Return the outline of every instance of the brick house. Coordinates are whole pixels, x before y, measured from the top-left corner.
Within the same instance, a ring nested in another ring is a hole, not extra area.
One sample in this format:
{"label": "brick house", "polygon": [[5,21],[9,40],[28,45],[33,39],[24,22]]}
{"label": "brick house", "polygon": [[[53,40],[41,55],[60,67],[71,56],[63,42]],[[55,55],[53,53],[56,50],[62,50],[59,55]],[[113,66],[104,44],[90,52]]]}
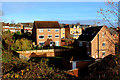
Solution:
{"label": "brick house", "polygon": [[9,23],[4,23],[3,21],[2,25],[2,29],[3,33],[4,31],[8,31],[9,29]]}
{"label": "brick house", "polygon": [[111,34],[111,32],[107,26],[95,26],[97,27],[92,27],[86,28],[84,32],[80,36],[76,42],[76,46],[79,50],[84,51],[84,54],[89,55],[91,57],[96,59],[97,58],[103,58],[108,55],[113,54],[111,55],[115,55],[116,51],[115,52],[116,47],[115,45],[117,44],[118,40],[118,34],[114,34],[117,36],[116,38],[112,36],[114,35]]}
{"label": "brick house", "polygon": [[55,44],[55,46],[60,46],[61,44],[61,29],[59,24],[58,21],[34,21],[33,28],[33,39],[36,45],[45,46],[46,45],[50,45],[51,46]]}
{"label": "brick house", "polygon": [[23,31],[21,32],[25,33],[28,32],[32,33],[33,25],[33,23],[21,23],[23,26]]}
{"label": "brick house", "polygon": [[69,38],[78,39],[79,35],[81,35],[83,30],[84,30],[90,26],[91,25],[87,25],[73,24],[60,24],[61,28],[61,37],[62,39]]}
{"label": "brick house", "polygon": [[23,26],[20,24],[15,24],[3,23],[3,32],[6,31],[10,30],[12,34],[13,33],[20,32],[21,34],[21,29],[23,29]]}

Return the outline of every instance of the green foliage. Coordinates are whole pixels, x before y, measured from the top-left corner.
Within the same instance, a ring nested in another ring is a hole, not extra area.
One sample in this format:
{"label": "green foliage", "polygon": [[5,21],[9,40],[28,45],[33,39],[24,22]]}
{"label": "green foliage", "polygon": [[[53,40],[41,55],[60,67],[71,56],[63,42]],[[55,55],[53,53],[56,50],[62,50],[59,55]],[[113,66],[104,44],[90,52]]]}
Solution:
{"label": "green foliage", "polygon": [[27,39],[24,38],[16,40],[15,45],[18,50],[24,50],[22,51],[26,50],[30,50],[32,47],[32,41],[31,41]]}
{"label": "green foliage", "polygon": [[20,33],[21,32],[17,31],[17,34],[20,35]]}
{"label": "green foliage", "polygon": [[14,43],[13,37],[11,33],[8,31],[7,31],[3,33],[2,37],[3,41],[2,40],[3,44],[2,46],[4,46],[4,50],[5,49],[9,51],[11,50],[11,47]]}
{"label": "green foliage", "polygon": [[3,77],[6,78],[12,78],[10,77],[15,78],[34,78],[32,79],[37,78],[38,78],[42,80],[42,79],[55,80],[72,80],[77,78],[69,75],[68,75],[62,71],[59,70],[54,67],[51,67],[48,65],[49,61],[48,59],[42,58],[41,61],[36,63],[31,61],[31,63],[30,61],[27,67],[26,65],[26,68],[19,71],[15,72],[14,71],[7,74],[4,74]]}

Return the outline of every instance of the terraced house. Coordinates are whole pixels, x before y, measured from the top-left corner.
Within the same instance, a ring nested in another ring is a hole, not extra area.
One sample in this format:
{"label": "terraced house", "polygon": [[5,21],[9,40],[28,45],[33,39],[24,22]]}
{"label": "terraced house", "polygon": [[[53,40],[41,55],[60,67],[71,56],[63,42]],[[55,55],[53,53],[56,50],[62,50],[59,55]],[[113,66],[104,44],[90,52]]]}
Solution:
{"label": "terraced house", "polygon": [[60,46],[61,44],[61,29],[59,24],[58,21],[34,21],[33,28],[33,38],[36,45],[44,46],[48,45],[53,46],[51,45]]}
{"label": "terraced house", "polygon": [[12,34],[13,33],[20,32],[21,33],[22,28],[23,30],[23,26],[20,24],[15,24],[3,23],[3,32],[6,31],[10,30]]}
{"label": "terraced house", "polygon": [[116,44],[118,43],[119,39],[118,33],[113,32],[113,30],[111,30],[106,26],[96,26],[98,27],[94,27],[86,28],[84,32],[80,36],[77,41],[77,48],[82,51],[80,52],[90,56],[91,57],[96,58],[94,59],[99,58],[103,58],[111,54],[114,55],[116,54]]}

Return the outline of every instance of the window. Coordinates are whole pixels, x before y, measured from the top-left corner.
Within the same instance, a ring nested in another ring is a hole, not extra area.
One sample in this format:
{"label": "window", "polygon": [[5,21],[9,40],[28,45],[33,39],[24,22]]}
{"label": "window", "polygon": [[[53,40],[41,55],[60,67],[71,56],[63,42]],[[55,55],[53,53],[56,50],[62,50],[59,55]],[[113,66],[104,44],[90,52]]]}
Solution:
{"label": "window", "polygon": [[56,32],[59,32],[59,29],[55,29]]}
{"label": "window", "polygon": [[40,47],[41,46],[44,46],[45,43],[43,42],[39,42]]}
{"label": "window", "polygon": [[44,36],[42,35],[38,37],[41,39],[44,39]]}
{"label": "window", "polygon": [[64,40],[64,37],[63,38]]}
{"label": "window", "polygon": [[39,29],[39,32],[43,32],[43,29]]}
{"label": "window", "polygon": [[90,55],[90,52],[87,52],[88,55]]}
{"label": "window", "polygon": [[52,38],[52,35],[48,35],[48,38]]}
{"label": "window", "polygon": [[48,29],[48,33],[49,32],[52,30]]}
{"label": "window", "polygon": [[5,29],[5,31],[8,31],[8,29]]}
{"label": "window", "polygon": [[102,37],[104,37],[104,32],[102,32]]}
{"label": "window", "polygon": [[94,35],[94,33],[91,34]]}
{"label": "window", "polygon": [[77,35],[73,35],[73,37],[77,37]]}
{"label": "window", "polygon": [[76,31],[73,32],[76,33]]}
{"label": "window", "polygon": [[74,25],[74,30],[76,28]]}
{"label": "window", "polygon": [[10,30],[11,32],[15,32],[15,30]]}
{"label": "window", "polygon": [[104,52],[103,50],[102,55],[105,56],[105,51]]}
{"label": "window", "polygon": [[71,32],[72,34],[72,31]]}
{"label": "window", "polygon": [[54,42],[52,41],[50,41],[50,46],[53,46]]}
{"label": "window", "polygon": [[63,30],[64,32],[64,29]]}
{"label": "window", "polygon": [[59,41],[55,41],[55,46],[59,46]]}
{"label": "window", "polygon": [[86,47],[89,47],[89,43],[86,43]]}
{"label": "window", "polygon": [[53,44],[55,42],[51,41],[50,40],[50,44]]}
{"label": "window", "polygon": [[64,34],[64,33],[63,32],[63,34]]}
{"label": "window", "polygon": [[79,46],[82,46],[82,42],[79,42]]}
{"label": "window", "polygon": [[88,33],[85,34],[88,35]]}
{"label": "window", "polygon": [[104,42],[103,41],[102,46],[105,47],[106,43]]}
{"label": "window", "polygon": [[59,35],[55,35],[55,38],[59,38]]}
{"label": "window", "polygon": [[9,28],[9,26],[3,26],[3,28]]}

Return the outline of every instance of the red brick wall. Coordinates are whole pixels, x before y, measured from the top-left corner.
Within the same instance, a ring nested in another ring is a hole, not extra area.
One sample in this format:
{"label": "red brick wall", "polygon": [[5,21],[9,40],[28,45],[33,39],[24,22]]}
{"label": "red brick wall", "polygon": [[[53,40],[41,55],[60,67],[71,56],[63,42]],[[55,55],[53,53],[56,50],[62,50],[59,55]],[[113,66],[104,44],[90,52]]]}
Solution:
{"label": "red brick wall", "polygon": [[[99,58],[102,58],[106,56],[111,54],[115,55],[115,40],[114,42],[113,38],[110,33],[106,28],[105,26],[103,27],[102,28],[95,37],[91,42],[91,56],[97,58],[96,54],[97,56],[98,54],[98,44],[99,46]],[[102,36],[102,32],[104,32],[105,36],[103,38]],[[107,44],[104,46],[102,46],[103,41],[104,42]],[[105,56],[102,55],[102,52],[105,51]],[[98,35],[99,33],[99,45],[98,42]]]}
{"label": "red brick wall", "polygon": [[73,69],[75,70],[70,70],[65,73],[67,73],[73,76],[79,77],[78,76],[78,69]]}
{"label": "red brick wall", "polygon": [[[44,31],[43,32],[39,32],[39,27],[36,31],[36,34],[37,38],[36,36],[37,44],[38,46],[39,44],[39,42],[42,41],[44,42],[47,41],[48,37],[48,35],[52,35],[52,38],[49,39],[52,39],[53,42],[58,41],[59,41],[59,45],[61,45],[61,32],[60,28],[55,28],[60,30],[58,31],[60,32],[55,32],[55,29],[51,29],[51,31],[49,33],[47,28],[42,30]],[[39,39],[40,34],[41,35],[44,35],[44,39]],[[55,35],[59,35],[59,38],[55,38]]]}

